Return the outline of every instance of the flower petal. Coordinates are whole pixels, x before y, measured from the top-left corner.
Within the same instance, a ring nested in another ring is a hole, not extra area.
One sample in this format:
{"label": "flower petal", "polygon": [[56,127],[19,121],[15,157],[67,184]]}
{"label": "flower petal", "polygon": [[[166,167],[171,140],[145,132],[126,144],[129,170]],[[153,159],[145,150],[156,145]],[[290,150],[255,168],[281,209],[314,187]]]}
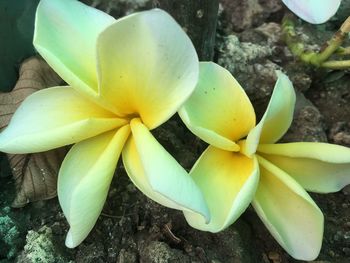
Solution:
{"label": "flower petal", "polygon": [[258,150],[259,154],[286,172],[291,176],[304,188],[309,191],[323,193],[327,193],[339,191],[345,186],[350,184],[350,148],[325,143],[303,142],[298,143],[290,143],[269,145],[269,144],[259,146]]}
{"label": "flower petal", "polygon": [[150,198],[159,203],[165,206],[176,209],[193,211],[200,214],[208,221],[210,217],[208,209],[203,196],[200,190],[188,174],[176,161],[155,139],[146,127],[137,119],[131,120],[131,128],[133,136],[129,140],[123,152],[123,160],[125,168],[130,178],[141,191]]}
{"label": "flower petal", "polygon": [[187,222],[193,227],[202,230],[213,232],[218,232],[224,229],[233,223],[245,210],[249,205],[253,199],[259,182],[259,170],[258,163],[255,157],[251,159],[241,154],[222,150],[213,146],[209,146],[205,152],[200,157],[191,171],[190,174],[202,191],[207,202],[211,216],[211,220],[208,225],[204,222],[203,218],[194,213],[184,211]]}
{"label": "flower petal", "polygon": [[323,0],[321,4],[319,0],[282,0],[289,9],[301,18],[306,21],[310,23],[317,24],[324,23],[336,13],[340,5],[341,0]]}
{"label": "flower petal", "polygon": [[322,245],[323,229],[323,214],[311,198],[303,188],[287,174],[277,167],[258,155],[258,159],[260,166],[260,182],[253,204],[254,208],[265,225],[280,245],[293,257],[300,260],[314,260],[318,255]]}
{"label": "flower petal", "polygon": [[108,26],[114,22],[114,18],[100,11],[75,0],[61,0],[57,1],[47,0],[41,0],[37,9],[35,26],[34,41],[34,46],[54,70],[71,86],[82,91],[91,96],[96,96],[98,93],[98,85],[96,71],[96,43],[98,35]]}
{"label": "flower petal", "polygon": [[274,143],[280,139],[288,129],[293,119],[293,115],[296,97],[292,83],[286,75],[279,71],[276,71],[278,78],[271,98],[266,111],[258,125],[253,129],[248,134],[244,151],[248,156],[250,156],[255,153],[259,143]]}
{"label": "flower petal", "polygon": [[194,92],[179,111],[180,116],[188,128],[195,134],[203,140],[212,145],[222,149],[235,151],[239,150],[239,146],[233,143],[246,135],[255,125],[255,114],[251,102],[240,85],[228,71],[215,63],[209,62],[200,62],[200,70],[199,81]]}
{"label": "flower petal", "polygon": [[155,128],[170,118],[190,95],[194,89],[198,79],[198,58],[190,39],[172,17],[162,10],[155,9],[134,14],[121,19],[104,31],[99,37],[97,44],[100,83],[102,96],[109,100],[116,108],[120,115],[138,115],[149,129]]}
{"label": "flower petal", "polygon": [[74,90],[68,87],[54,87],[36,92],[25,99],[13,116],[9,125],[0,135],[0,151],[11,153],[17,153],[40,152],[74,143],[121,126],[127,122],[123,119],[115,118],[113,114],[105,110],[83,98]]}
{"label": "flower petal", "polygon": [[72,248],[80,244],[87,236],[95,224],[101,212],[106,199],[109,187],[122,149],[130,133],[130,126],[122,126],[118,131],[114,130],[86,140],[74,145],[67,155],[60,170],[58,180],[58,195],[60,204],[70,226],[66,239],[66,246]]}

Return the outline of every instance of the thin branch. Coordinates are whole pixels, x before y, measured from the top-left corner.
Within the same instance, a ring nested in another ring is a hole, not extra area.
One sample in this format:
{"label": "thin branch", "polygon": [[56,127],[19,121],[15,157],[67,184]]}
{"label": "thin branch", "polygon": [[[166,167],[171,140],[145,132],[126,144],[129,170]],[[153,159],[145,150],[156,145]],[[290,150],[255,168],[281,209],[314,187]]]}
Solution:
{"label": "thin branch", "polygon": [[295,30],[295,25],[292,16],[289,15],[284,17],[282,24],[282,30],[284,35],[285,41],[287,45],[293,54],[295,56],[305,63],[313,65],[317,67],[322,67],[332,69],[345,69],[350,67],[348,60],[342,61],[332,60],[334,61],[326,61],[334,54],[346,55],[350,54],[350,47],[345,48],[341,47],[342,44],[350,31],[350,16],[346,19],[338,31],[334,34],[330,40],[325,43],[319,52],[312,51],[306,50],[304,43],[300,39],[297,34]]}

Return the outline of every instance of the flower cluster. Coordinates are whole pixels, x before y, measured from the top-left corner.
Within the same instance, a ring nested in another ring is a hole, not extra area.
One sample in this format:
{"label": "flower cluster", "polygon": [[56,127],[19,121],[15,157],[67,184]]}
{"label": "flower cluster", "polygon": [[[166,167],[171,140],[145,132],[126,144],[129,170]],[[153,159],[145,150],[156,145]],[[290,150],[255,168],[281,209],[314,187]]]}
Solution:
{"label": "flower cluster", "polygon": [[[287,76],[280,72],[272,97],[265,114],[257,126],[253,108],[245,92],[229,72],[213,62],[199,62],[191,41],[181,28],[166,12],[157,9],[136,13],[118,20],[104,13],[74,0],[42,0],[37,9],[35,26],[34,43],[36,49],[56,72],[63,78],[67,86],[52,87],[32,94],[23,102],[14,115],[9,125],[0,135],[0,150],[9,153],[24,153],[45,151],[53,148],[74,144],[65,158],[58,175],[58,196],[60,204],[70,226],[66,241],[67,247],[75,247],[83,241],[92,229],[103,207],[120,154],[130,180],[147,196],[162,205],[182,211],[190,225],[201,230],[217,232],[231,225],[251,203],[270,232],[286,251],[295,258],[309,260],[317,257],[321,247],[323,231],[323,214],[305,190],[324,193],[337,191],[350,183],[350,148],[322,143],[295,143],[275,144],[288,129],[292,121],[295,101],[294,89]],[[149,132],[165,122],[178,111],[187,128],[210,145],[188,174]],[[293,11],[297,10],[299,1],[284,1]]]}

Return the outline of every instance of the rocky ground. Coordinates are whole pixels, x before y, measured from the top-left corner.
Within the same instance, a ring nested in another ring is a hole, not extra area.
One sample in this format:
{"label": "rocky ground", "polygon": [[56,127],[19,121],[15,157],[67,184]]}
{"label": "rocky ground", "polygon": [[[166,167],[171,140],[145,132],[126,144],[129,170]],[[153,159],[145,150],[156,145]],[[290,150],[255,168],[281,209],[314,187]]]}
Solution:
{"label": "rocky ground", "polygon": [[[165,208],[151,201],[135,188],[126,175],[121,163],[118,166],[105,207],[95,227],[84,243],[75,249],[68,249],[63,245],[68,226],[56,198],[49,200],[32,203],[21,209],[14,209],[10,207],[15,195],[15,190],[6,159],[2,156],[1,160],[0,189],[0,262],[44,262],[51,263],[75,262],[80,263],[116,262],[120,263],[143,262],[165,263],[170,262],[193,262],[224,263],[228,262],[259,263],[299,262],[290,257],[271,236],[253,210],[249,208],[238,221],[225,231],[215,234],[201,232],[189,227],[180,212]],[[348,71],[330,71],[306,66],[293,57],[281,38],[281,19],[286,11],[279,0],[269,0],[228,1],[222,1],[216,44],[215,61],[230,70],[244,88],[253,102],[258,116],[263,114],[276,79],[274,71],[279,68],[288,74],[293,82],[297,93],[297,105],[293,123],[283,141],[326,141],[350,147],[350,75]],[[315,263],[337,262],[341,263],[350,262],[350,186],[337,193],[324,195],[311,194],[325,215],[325,233],[321,252]],[[185,168],[190,169],[206,145],[190,133],[176,116],[155,130],[154,134],[159,140]],[[326,25],[312,26],[301,22],[298,26],[298,32],[310,47],[317,48],[335,31],[350,9],[350,1],[344,1],[342,11]],[[99,0],[91,3],[113,13],[118,16],[148,7],[148,1],[106,1]],[[242,2],[238,10],[233,3]]]}

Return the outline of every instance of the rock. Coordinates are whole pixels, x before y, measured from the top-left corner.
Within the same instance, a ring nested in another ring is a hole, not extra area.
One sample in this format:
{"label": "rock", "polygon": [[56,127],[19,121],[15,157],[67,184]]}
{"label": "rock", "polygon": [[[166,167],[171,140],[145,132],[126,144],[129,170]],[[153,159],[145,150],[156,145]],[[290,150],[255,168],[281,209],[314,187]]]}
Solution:
{"label": "rock", "polygon": [[2,258],[13,259],[20,248],[22,242],[20,239],[20,232],[17,225],[9,215],[8,215],[10,211],[10,207],[4,207],[0,212],[0,258]]}
{"label": "rock", "polygon": [[52,230],[48,227],[44,225],[37,231],[32,230],[28,231],[26,238],[26,244],[23,252],[19,257],[16,262],[19,263],[35,263],[39,262],[44,263],[64,263],[71,262],[61,255],[54,244]]}
{"label": "rock", "polygon": [[332,127],[333,123],[342,122],[350,123],[350,88],[349,90],[350,75],[346,74],[341,77],[333,81],[329,82],[326,77],[319,77],[318,79],[307,92],[305,95],[310,99],[319,110],[324,117],[327,127]]}
{"label": "rock", "polygon": [[260,24],[269,16],[274,13],[282,9],[281,1],[275,0],[249,0],[245,1],[233,0],[220,0],[224,10],[224,14],[227,18],[228,22],[232,24],[233,31],[239,32],[250,28]]}
{"label": "rock", "polygon": [[76,260],[77,263],[103,263],[105,262],[104,257],[104,247],[102,243],[100,242],[95,242],[91,244],[87,244],[83,243],[78,247],[78,251],[77,255]]}
{"label": "rock", "polygon": [[137,257],[136,253],[125,249],[121,249],[118,256],[117,261],[117,263],[132,263],[137,262]]}
{"label": "rock", "polygon": [[253,103],[258,112],[261,112],[261,109],[265,107],[273,89],[276,79],[275,70],[282,68],[268,59],[272,54],[271,46],[255,44],[248,42],[240,42],[237,36],[233,35],[228,36],[223,38],[218,45],[218,64],[229,70],[241,85]]}
{"label": "rock", "polygon": [[143,247],[140,251],[140,262],[149,263],[178,263],[176,262],[188,263],[190,262],[190,258],[184,254],[179,250],[173,249],[171,248],[165,243],[157,241],[151,241]]}
{"label": "rock", "polygon": [[228,228],[220,232],[214,234],[212,233],[195,230],[190,228],[182,231],[178,230],[176,234],[180,237],[186,234],[185,250],[188,254],[195,257],[200,262],[241,262],[248,263],[259,262],[253,243],[254,241],[251,226],[252,222],[248,222],[244,219],[240,219]]}
{"label": "rock", "polygon": [[328,136],[331,142],[337,144],[345,146],[350,147],[350,122],[337,122],[333,124],[331,128]]}
{"label": "rock", "polygon": [[[350,185],[345,186],[342,190],[342,191],[344,195],[348,195],[349,197],[350,193]],[[350,222],[349,223],[350,225]]]}
{"label": "rock", "polygon": [[280,141],[285,142],[296,142],[300,141],[309,142],[327,142],[327,137],[324,128],[323,117],[316,107],[300,92],[296,91],[297,96],[295,109],[293,121],[290,128]]}

